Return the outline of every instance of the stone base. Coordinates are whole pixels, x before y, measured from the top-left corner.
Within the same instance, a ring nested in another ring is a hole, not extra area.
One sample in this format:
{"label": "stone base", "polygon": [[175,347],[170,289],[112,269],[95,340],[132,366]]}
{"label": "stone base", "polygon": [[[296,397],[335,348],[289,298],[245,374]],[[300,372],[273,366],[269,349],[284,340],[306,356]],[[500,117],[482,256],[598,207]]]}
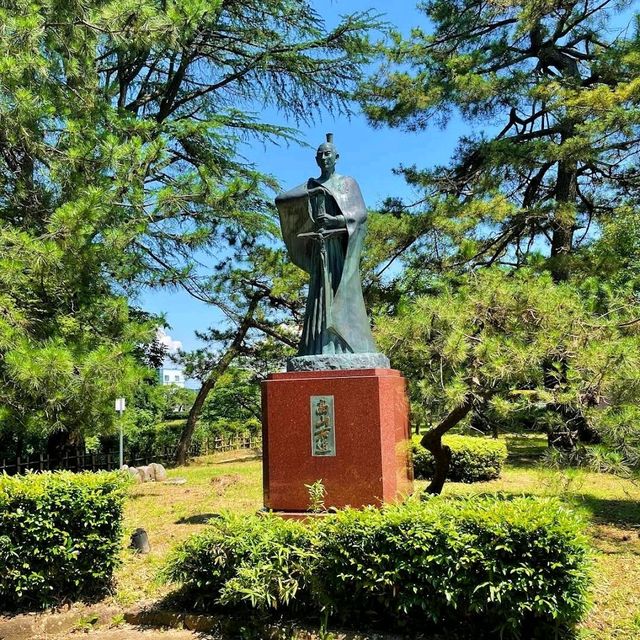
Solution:
{"label": "stone base", "polygon": [[330,354],[322,355],[300,356],[288,358],[286,367],[288,372],[299,371],[316,371],[339,370],[366,369],[389,369],[390,365],[389,359],[383,353],[354,353],[352,354]]}
{"label": "stone base", "polygon": [[[305,486],[321,480],[326,492],[324,503],[326,508],[351,506],[356,508],[399,500],[413,491],[413,477],[409,447],[408,406],[404,379],[398,371],[390,369],[313,371],[270,374],[262,387],[263,419],[263,484],[265,509],[284,512],[307,512],[310,506],[309,493]],[[329,443],[327,450],[318,445],[318,424],[324,415],[332,419],[333,430],[320,445]],[[329,409],[323,416],[318,403]]]}

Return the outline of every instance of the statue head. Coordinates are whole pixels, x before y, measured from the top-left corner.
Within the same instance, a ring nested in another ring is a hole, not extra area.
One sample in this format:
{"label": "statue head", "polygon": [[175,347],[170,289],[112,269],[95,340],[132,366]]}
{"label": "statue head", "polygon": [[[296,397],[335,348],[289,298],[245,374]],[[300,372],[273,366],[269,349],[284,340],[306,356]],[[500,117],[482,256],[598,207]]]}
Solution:
{"label": "statue head", "polygon": [[337,150],[333,142],[333,133],[326,133],[326,141],[319,146],[316,153],[316,161],[321,171],[322,177],[328,177],[334,173],[336,163],[339,157]]}

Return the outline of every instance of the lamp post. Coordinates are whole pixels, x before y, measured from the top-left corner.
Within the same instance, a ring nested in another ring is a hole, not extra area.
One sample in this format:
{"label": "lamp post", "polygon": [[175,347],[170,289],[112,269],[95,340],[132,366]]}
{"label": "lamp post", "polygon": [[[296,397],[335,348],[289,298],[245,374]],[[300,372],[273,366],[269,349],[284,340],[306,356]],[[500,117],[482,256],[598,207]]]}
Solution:
{"label": "lamp post", "polygon": [[125,398],[117,398],[115,401],[115,408],[119,415],[119,468],[122,468],[124,464],[123,439],[123,424],[122,419],[125,408],[126,407]]}

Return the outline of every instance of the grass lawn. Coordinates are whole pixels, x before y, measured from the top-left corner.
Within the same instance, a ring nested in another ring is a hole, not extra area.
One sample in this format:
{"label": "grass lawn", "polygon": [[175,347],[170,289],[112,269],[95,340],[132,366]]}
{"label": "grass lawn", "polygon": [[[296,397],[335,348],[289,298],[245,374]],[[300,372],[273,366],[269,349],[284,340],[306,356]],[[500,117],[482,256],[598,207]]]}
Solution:
{"label": "grass lawn", "polygon": [[[595,581],[592,610],[578,632],[581,639],[634,640],[640,637],[640,484],[608,475],[573,470],[555,471],[541,468],[537,461],[546,444],[544,437],[507,437],[510,457],[501,478],[490,482],[472,484],[446,483],[444,495],[504,492],[514,494],[557,495],[587,514],[590,521],[589,531],[595,551]],[[177,543],[203,527],[205,522],[223,509],[244,513],[255,513],[262,505],[261,462],[257,460],[220,463],[221,457],[228,458],[234,454],[221,454],[200,459],[190,466],[169,471],[170,478],[184,477],[186,484],[147,484],[134,487],[127,505],[125,523],[127,539],[136,528],[143,527],[149,533],[151,552],[147,555],[138,555],[124,549],[124,562],[117,575],[117,590],[112,597],[116,603],[126,607],[142,601],[154,601],[168,593],[171,588],[158,582],[157,574],[171,548]],[[418,480],[416,488],[421,489],[426,483]]]}

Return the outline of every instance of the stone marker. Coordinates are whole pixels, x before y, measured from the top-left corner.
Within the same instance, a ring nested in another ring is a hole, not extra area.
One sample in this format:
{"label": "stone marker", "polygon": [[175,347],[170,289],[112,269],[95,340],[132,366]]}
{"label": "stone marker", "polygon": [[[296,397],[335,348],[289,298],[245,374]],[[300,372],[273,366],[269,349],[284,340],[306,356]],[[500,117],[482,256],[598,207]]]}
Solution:
{"label": "stone marker", "polygon": [[148,482],[153,480],[154,479],[151,471],[149,466],[140,466],[142,467],[138,467],[138,472],[140,473],[143,482]]}
{"label": "stone marker", "polygon": [[128,466],[127,471],[132,478],[136,484],[142,483],[143,479],[139,473],[137,468],[135,467],[129,467]]}
{"label": "stone marker", "polygon": [[139,553],[145,554],[150,552],[150,547],[147,532],[142,528],[137,528],[131,536],[131,540],[130,547]]}

